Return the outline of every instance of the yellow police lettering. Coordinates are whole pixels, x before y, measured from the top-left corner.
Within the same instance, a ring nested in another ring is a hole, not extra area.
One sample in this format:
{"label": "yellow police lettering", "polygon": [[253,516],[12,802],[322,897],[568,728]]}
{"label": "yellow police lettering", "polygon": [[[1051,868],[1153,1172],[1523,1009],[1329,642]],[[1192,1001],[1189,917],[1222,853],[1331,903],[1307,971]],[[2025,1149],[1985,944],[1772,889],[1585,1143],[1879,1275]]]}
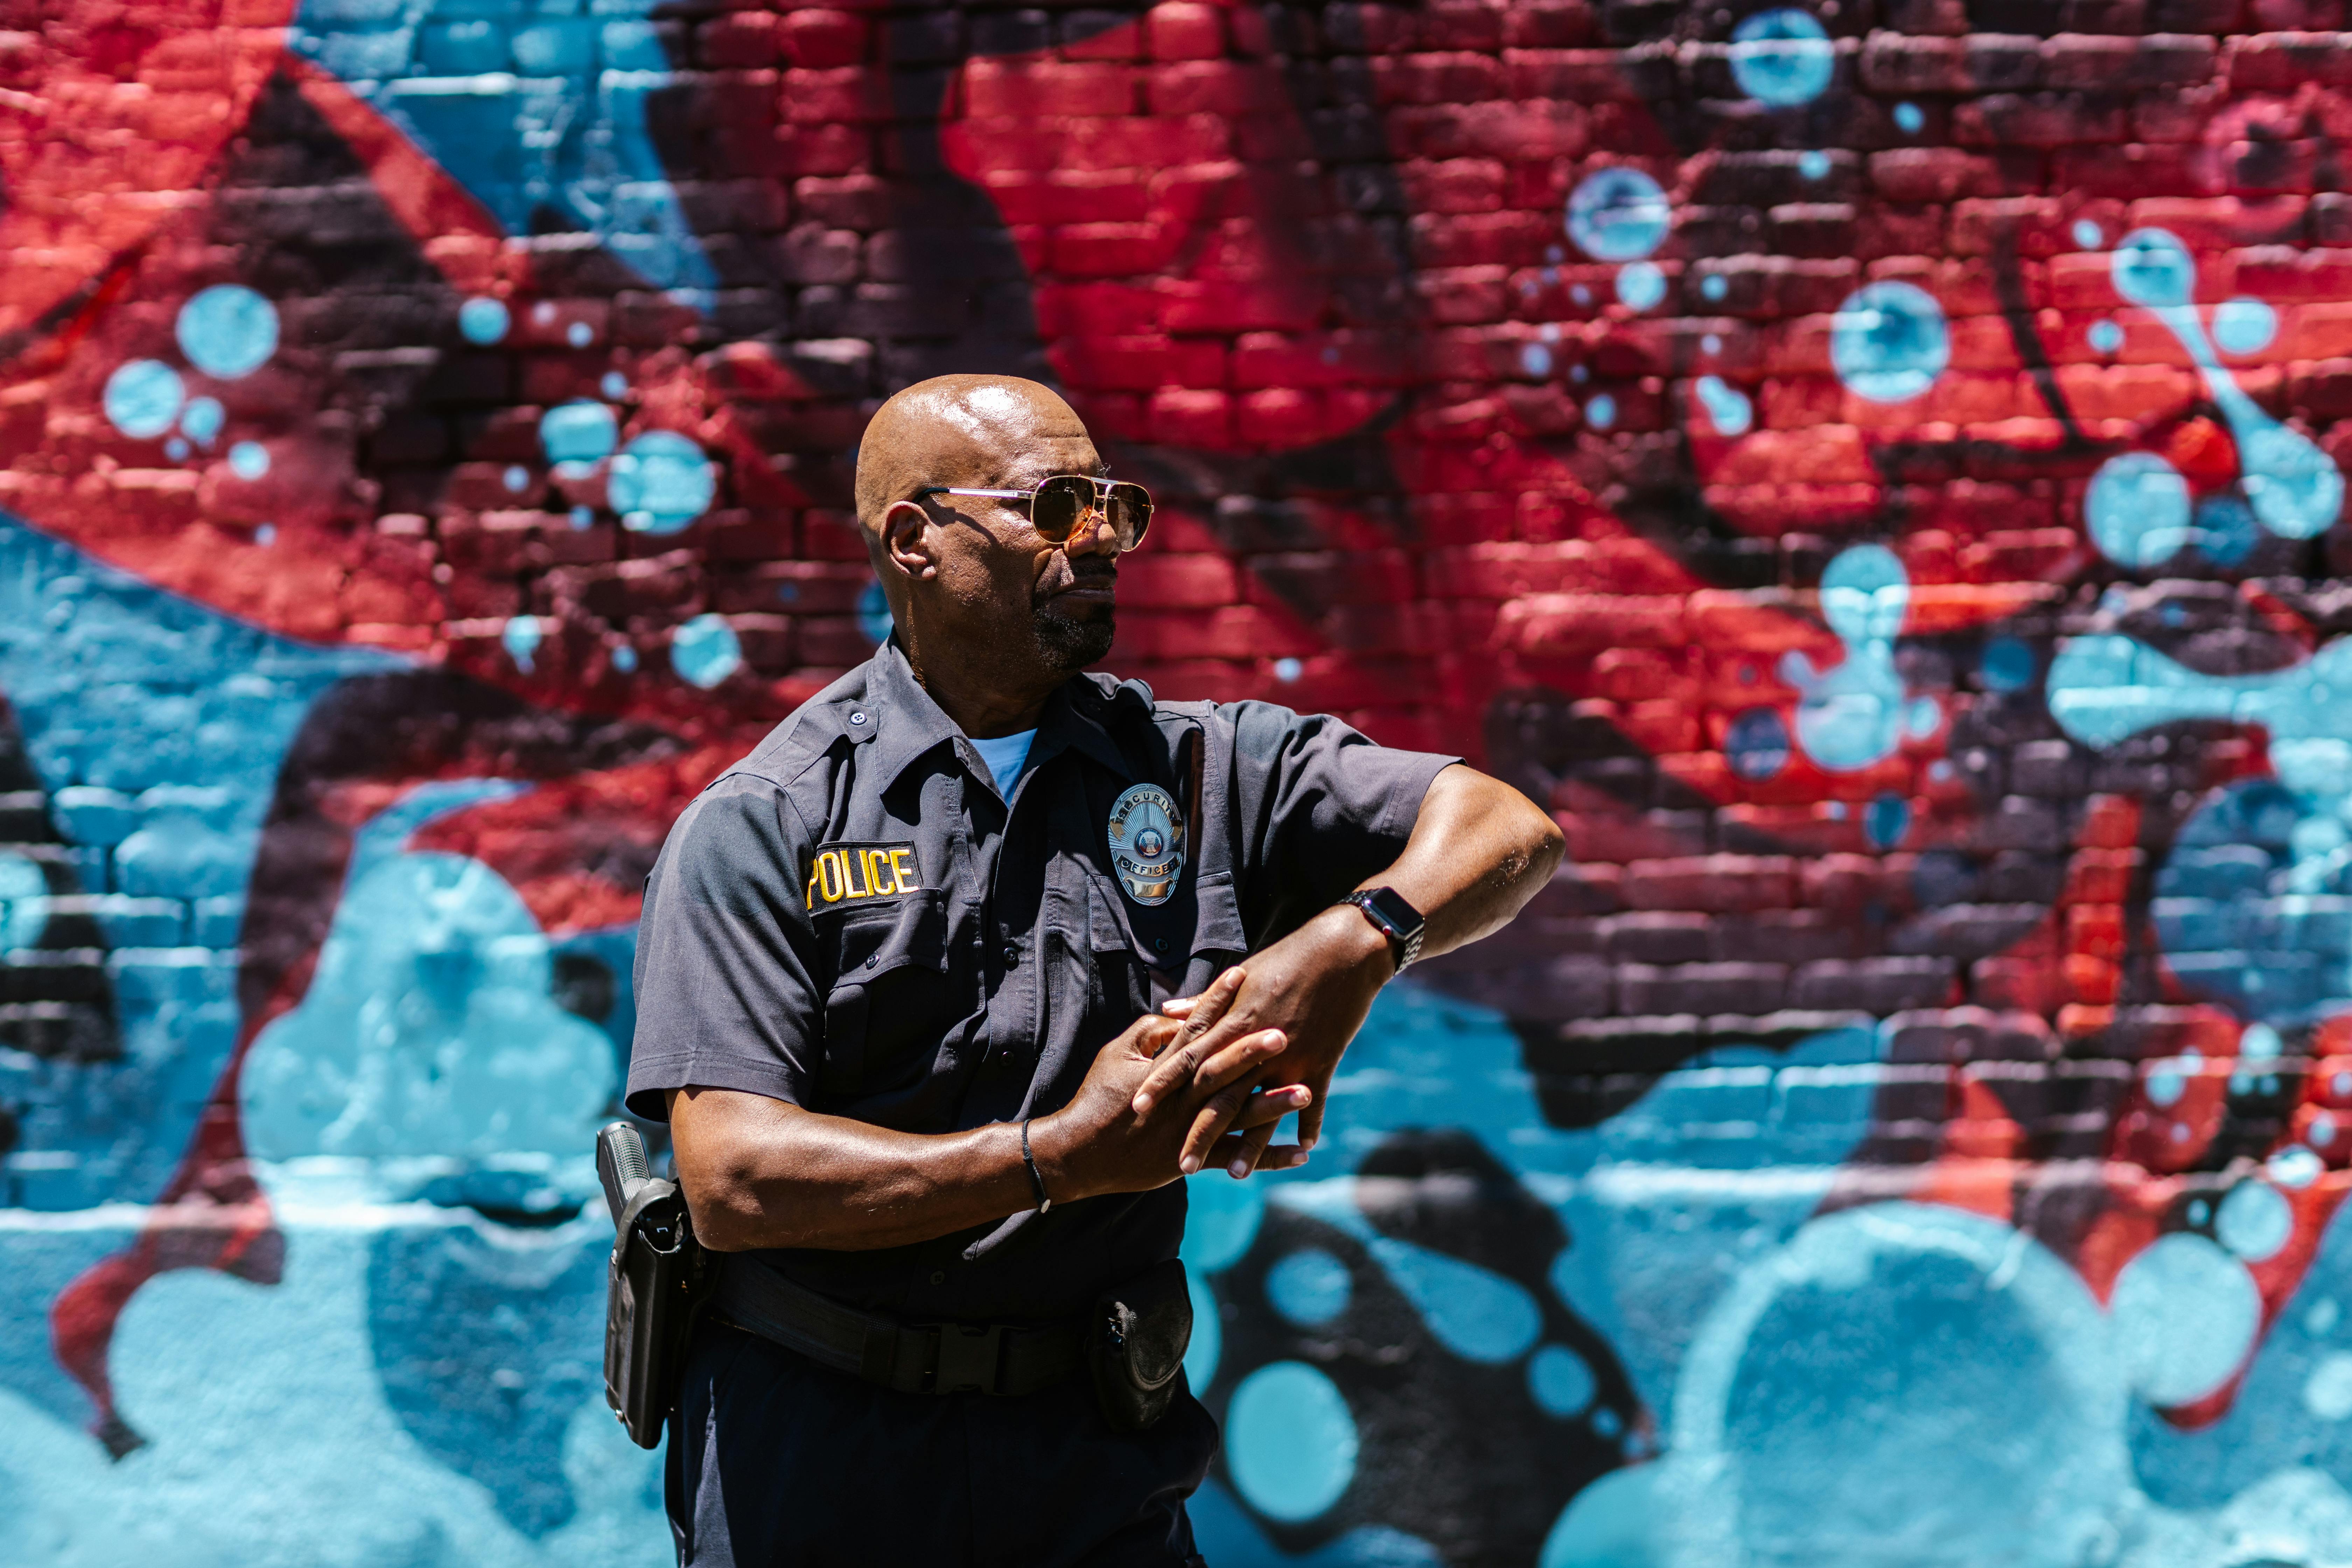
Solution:
{"label": "yellow police lettering", "polygon": [[813,911],[820,897],[827,905],[891,897],[920,889],[919,868],[912,846],[868,846],[845,845],[821,850],[813,862],[804,892],[804,908]]}

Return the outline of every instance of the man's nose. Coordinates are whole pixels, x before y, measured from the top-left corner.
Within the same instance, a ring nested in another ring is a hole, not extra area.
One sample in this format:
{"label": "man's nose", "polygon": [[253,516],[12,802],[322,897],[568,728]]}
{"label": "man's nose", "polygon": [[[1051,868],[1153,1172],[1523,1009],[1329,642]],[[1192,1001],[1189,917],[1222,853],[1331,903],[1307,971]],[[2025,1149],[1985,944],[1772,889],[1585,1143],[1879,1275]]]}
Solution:
{"label": "man's nose", "polygon": [[1067,553],[1118,554],[1118,534],[1104,500],[1098,494],[1089,504],[1073,530],[1066,547]]}

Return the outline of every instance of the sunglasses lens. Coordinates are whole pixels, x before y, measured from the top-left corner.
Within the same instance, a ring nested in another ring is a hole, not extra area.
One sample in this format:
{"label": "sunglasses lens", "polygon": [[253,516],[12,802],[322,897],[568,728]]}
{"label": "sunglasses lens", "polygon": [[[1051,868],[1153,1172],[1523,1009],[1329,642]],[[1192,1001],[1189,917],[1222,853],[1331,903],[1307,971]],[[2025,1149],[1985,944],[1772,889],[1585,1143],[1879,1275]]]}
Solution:
{"label": "sunglasses lens", "polygon": [[1036,531],[1049,542],[1061,542],[1069,539],[1093,500],[1093,486],[1087,480],[1074,477],[1064,476],[1046,479],[1036,488],[1030,518]]}
{"label": "sunglasses lens", "polygon": [[1133,549],[1142,541],[1150,523],[1154,505],[1149,492],[1141,485],[1123,482],[1110,485],[1108,506],[1109,517],[1122,552]]}

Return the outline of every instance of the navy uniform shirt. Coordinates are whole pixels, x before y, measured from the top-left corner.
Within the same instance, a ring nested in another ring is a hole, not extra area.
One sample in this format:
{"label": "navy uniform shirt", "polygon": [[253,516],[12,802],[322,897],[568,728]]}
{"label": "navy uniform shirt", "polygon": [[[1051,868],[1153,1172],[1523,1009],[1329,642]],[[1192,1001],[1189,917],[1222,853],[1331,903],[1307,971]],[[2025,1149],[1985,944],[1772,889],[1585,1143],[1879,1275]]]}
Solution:
{"label": "navy uniform shirt", "polygon": [[[1048,700],[1012,800],[1002,799],[979,752],[920,687],[895,640],[792,715],[680,816],[647,882],[635,970],[638,1015],[627,1093],[631,1110],[660,1119],[667,1091],[692,1085],[743,1091],[909,1133],[941,1133],[1052,1112],[1070,1101],[1101,1047],[1168,996],[1197,993],[1223,968],[1293,930],[1401,855],[1431,779],[1454,758],[1381,748],[1341,722],[1261,703],[1158,703],[1141,682],[1076,676]],[[1074,1315],[1112,1286],[1177,1253],[1186,1210],[1181,1182],[1148,1193],[1097,1196],[918,1244],[866,1252],[780,1248],[757,1255],[791,1278],[846,1303],[906,1321],[1040,1321]]]}

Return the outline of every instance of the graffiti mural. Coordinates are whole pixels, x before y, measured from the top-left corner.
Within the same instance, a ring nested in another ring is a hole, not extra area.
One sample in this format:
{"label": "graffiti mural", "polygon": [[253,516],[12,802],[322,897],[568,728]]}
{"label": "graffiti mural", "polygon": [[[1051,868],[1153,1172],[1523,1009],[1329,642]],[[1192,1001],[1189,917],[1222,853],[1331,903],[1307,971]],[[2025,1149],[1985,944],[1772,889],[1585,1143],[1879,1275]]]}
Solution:
{"label": "graffiti mural", "polygon": [[654,1463],[622,1440],[595,1390],[603,1221],[584,1153],[626,1068],[638,884],[684,802],[889,630],[846,508],[862,421],[889,390],[940,370],[1014,370],[1060,385],[1163,521],[1125,569],[1116,667],[1165,694],[1336,710],[1386,742],[1468,754],[1553,809],[1571,860],[1517,925],[1387,994],[1341,1075],[1317,1163],[1279,1179],[1197,1179],[1186,1248],[1202,1326],[1188,1367],[1226,1439],[1194,1514],[1213,1563],[1651,1568],[1793,1563],[2305,1564],[2352,1555],[2352,723],[2344,460],[2352,435],[2352,33],[2338,0],[1449,0],[1006,6],[537,0],[267,0],[142,8],[27,0],[0,20],[0,1544],[32,1564],[656,1563],[668,1554]]}

